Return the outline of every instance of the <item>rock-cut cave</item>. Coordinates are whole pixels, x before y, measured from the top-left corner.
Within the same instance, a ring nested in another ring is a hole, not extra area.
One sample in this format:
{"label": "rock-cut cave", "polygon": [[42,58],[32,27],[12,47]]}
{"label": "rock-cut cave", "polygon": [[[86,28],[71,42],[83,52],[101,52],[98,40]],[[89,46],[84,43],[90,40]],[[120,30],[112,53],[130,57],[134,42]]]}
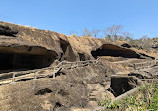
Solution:
{"label": "rock-cut cave", "polygon": [[53,55],[45,53],[46,54],[32,53],[21,53],[17,52],[19,53],[12,51],[1,51],[0,49],[0,72],[6,72],[15,71],[30,70],[42,68],[50,66],[56,58],[54,57],[53,56]]}

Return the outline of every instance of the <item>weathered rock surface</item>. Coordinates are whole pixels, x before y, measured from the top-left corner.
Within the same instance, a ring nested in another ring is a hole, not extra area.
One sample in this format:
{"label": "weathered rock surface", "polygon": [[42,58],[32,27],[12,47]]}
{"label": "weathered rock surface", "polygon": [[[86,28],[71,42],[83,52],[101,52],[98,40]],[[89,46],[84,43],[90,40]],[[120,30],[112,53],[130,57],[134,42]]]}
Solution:
{"label": "weathered rock surface", "polygon": [[[65,71],[61,71],[61,75],[56,77],[56,79],[48,78],[46,79],[28,80],[11,84],[0,86],[0,91],[1,89],[0,96],[0,100],[2,100],[1,105],[2,106],[0,110],[4,110],[19,111],[23,109],[25,111],[32,110],[36,111],[53,110],[58,109],[69,108],[73,106],[78,108],[83,107],[87,107],[90,96],[89,95],[92,89],[90,88],[89,88],[88,84],[97,84],[97,90],[100,86],[100,90],[104,90],[104,87],[99,85],[100,84],[109,81],[108,78],[105,73],[106,70],[99,66],[91,65],[87,65],[89,66],[74,69],[66,70],[70,73],[66,73]],[[103,91],[101,94],[103,95]]]}
{"label": "weathered rock surface", "polygon": [[[139,77],[145,77],[149,78],[156,77],[157,70],[157,66],[151,67],[148,68],[148,73],[145,69],[137,73],[136,73],[133,64],[136,62],[149,61],[155,58],[153,57],[134,49],[126,43],[118,44],[110,43],[102,39],[100,39],[85,37],[80,38],[78,37],[67,36],[53,31],[41,30],[24,26],[16,25],[10,23],[0,22],[0,74],[1,72],[0,83],[2,79],[11,80],[13,73],[3,73],[5,72],[20,71],[21,74],[17,76],[22,76],[22,70],[27,70],[28,72],[24,74],[33,75],[35,74],[28,71],[31,69],[38,69],[51,66],[55,66],[62,61],[83,61],[100,57],[100,62],[97,64],[88,64],[81,67],[77,67],[68,69],[62,69],[57,72],[55,79],[50,76],[45,78],[33,79],[22,79],[14,83],[0,86],[0,111],[66,111],[73,110],[71,111],[84,110],[91,110],[94,106],[97,107],[98,100],[104,100],[105,98],[109,98],[113,99],[114,95],[108,91],[110,88],[110,79],[111,75],[124,74],[135,74],[132,76]],[[111,83],[114,87],[115,91],[117,91],[117,96],[122,93],[126,91],[131,89],[137,85],[137,79],[131,79],[134,77],[128,77],[124,78],[118,78]],[[49,70],[45,69],[40,73],[44,74],[53,73]],[[121,91],[116,85],[120,84]],[[149,74],[142,74],[142,72],[146,72]]]}
{"label": "weathered rock surface", "polygon": [[12,28],[12,31],[9,27],[9,26],[0,25],[0,35],[10,36],[14,36],[19,32],[17,30],[13,30]]}
{"label": "weathered rock surface", "polygon": [[[0,22],[0,26],[3,27],[7,27],[9,28],[4,28],[3,31],[9,34],[9,32],[7,32],[7,29],[14,32],[15,29],[18,33],[16,33],[16,37],[14,37],[14,41],[12,38],[10,42],[14,42],[19,44],[19,42],[17,42],[19,39],[24,41],[22,44],[28,43],[32,45],[44,47],[49,50],[54,51],[57,53],[59,61],[60,60],[66,60],[70,61],[83,60],[92,59],[97,57],[98,56],[105,56],[109,55],[112,56],[116,56],[131,57],[138,58],[142,55],[138,52],[126,47],[124,47],[114,44],[109,43],[102,39],[91,38],[87,37],[83,37],[79,38],[79,37],[66,36],[62,34],[51,31],[44,30],[40,30],[35,28],[26,27],[18,25],[10,24],[11,23]],[[5,35],[4,34],[0,34],[1,35]],[[0,37],[3,38],[2,36]],[[106,53],[109,52],[111,53]]]}

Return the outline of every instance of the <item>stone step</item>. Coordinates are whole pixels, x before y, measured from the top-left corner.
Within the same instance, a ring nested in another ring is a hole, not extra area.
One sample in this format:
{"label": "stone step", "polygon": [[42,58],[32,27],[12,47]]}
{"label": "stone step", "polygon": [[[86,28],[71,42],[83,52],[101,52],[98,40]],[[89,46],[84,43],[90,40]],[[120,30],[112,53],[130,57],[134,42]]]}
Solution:
{"label": "stone step", "polygon": [[91,89],[91,93],[93,91],[97,91],[97,89]]}
{"label": "stone step", "polygon": [[88,98],[96,98],[96,96],[91,96]]}
{"label": "stone step", "polygon": [[89,97],[90,96],[96,96],[98,94],[90,93]]}
{"label": "stone step", "polygon": [[95,98],[89,98],[89,101],[96,101],[98,100],[94,97]]}
{"label": "stone step", "polygon": [[94,91],[89,94],[91,95],[95,95],[100,91],[95,91],[94,93]]}

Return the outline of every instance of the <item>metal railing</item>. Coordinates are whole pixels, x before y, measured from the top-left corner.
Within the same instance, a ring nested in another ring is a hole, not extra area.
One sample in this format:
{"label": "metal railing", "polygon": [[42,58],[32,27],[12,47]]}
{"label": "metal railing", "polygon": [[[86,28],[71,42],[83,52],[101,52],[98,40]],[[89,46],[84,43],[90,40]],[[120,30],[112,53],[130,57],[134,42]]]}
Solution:
{"label": "metal railing", "polygon": [[[90,64],[95,64],[96,66],[99,62],[99,60],[101,58],[99,58],[95,60],[92,60],[80,61],[72,62],[64,61],[60,62],[57,66],[53,66],[45,68],[33,70],[18,72],[14,72],[6,73],[12,75],[12,77],[10,78],[5,79],[6,80],[11,79],[11,82],[6,83],[3,84],[15,83],[17,81],[19,81],[23,79],[33,79],[35,80],[39,78],[43,78],[53,76],[54,80],[56,76],[56,75],[60,70],[65,69],[73,69],[78,67],[82,67]],[[44,73],[42,72],[46,70],[50,71],[48,72],[50,73]],[[0,85],[1,85],[4,83],[1,84],[2,81],[0,81]],[[0,79],[0,80],[4,80],[2,79]]]}
{"label": "metal railing", "polygon": [[158,65],[158,60],[151,60],[153,61],[149,61],[138,63],[134,63],[134,69],[137,70],[145,68],[148,68],[153,66]]}

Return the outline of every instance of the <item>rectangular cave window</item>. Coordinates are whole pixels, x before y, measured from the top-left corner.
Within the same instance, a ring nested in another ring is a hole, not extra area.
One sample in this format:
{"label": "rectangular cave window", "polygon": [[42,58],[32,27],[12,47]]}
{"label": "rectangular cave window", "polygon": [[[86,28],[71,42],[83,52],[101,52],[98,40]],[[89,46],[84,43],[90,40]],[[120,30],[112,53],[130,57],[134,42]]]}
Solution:
{"label": "rectangular cave window", "polygon": [[13,54],[8,54],[0,53],[0,70],[14,69],[12,68],[14,68],[13,61]]}
{"label": "rectangular cave window", "polygon": [[52,58],[48,55],[35,55],[27,54],[11,53],[0,53],[0,72],[7,72],[17,70],[26,70],[42,68],[50,66],[50,65],[52,62]]}

